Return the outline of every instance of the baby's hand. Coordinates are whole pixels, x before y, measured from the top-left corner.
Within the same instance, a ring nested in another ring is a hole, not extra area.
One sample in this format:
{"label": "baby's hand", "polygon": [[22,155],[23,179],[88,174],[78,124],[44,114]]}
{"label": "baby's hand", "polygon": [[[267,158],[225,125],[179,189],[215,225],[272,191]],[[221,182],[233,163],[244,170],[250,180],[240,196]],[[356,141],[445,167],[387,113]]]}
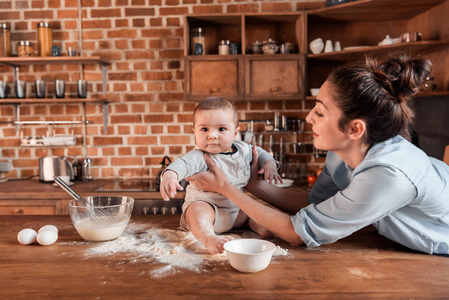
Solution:
{"label": "baby's hand", "polygon": [[160,192],[163,199],[163,200],[168,201],[172,198],[177,194],[177,190],[183,190],[182,186],[179,184],[178,177],[177,173],[173,171],[169,170],[162,175],[160,186]]}
{"label": "baby's hand", "polygon": [[278,182],[282,183],[282,179],[280,175],[278,173],[276,167],[276,163],[273,161],[267,161],[264,165],[258,172],[260,174],[264,174],[264,180],[269,182],[270,184],[274,181],[275,184],[279,183]]}

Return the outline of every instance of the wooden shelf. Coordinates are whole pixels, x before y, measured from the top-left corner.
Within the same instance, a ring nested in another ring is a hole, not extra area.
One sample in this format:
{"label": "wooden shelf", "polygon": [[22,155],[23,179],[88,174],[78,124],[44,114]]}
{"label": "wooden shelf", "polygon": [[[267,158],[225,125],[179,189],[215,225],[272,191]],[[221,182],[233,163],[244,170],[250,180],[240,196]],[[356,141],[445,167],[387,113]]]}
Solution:
{"label": "wooden shelf", "polygon": [[[434,97],[445,96],[449,96],[449,91],[433,91],[431,92],[421,92],[417,94],[414,98],[423,98]],[[304,99],[307,101],[313,101],[317,98],[312,96],[308,96]]]}
{"label": "wooden shelf", "polygon": [[25,99],[15,98],[11,98],[9,99],[0,99],[0,105],[5,104],[60,104],[83,103],[110,103],[111,101],[107,99],[85,98],[69,98],[39,99],[40,98],[32,99],[27,98]]}
{"label": "wooden shelf", "polygon": [[445,96],[449,96],[449,91],[433,91],[431,92],[421,92],[417,94],[414,98],[419,98],[432,97]]}
{"label": "wooden shelf", "polygon": [[99,56],[85,57],[76,57],[60,56],[58,57],[0,57],[0,63],[3,64],[12,66],[25,65],[37,65],[60,64],[94,64],[109,65],[110,63],[104,59]]}
{"label": "wooden shelf", "polygon": [[391,52],[395,50],[400,50],[408,52],[414,52],[425,53],[426,51],[430,51],[434,52],[440,48],[446,48],[449,44],[448,42],[434,41],[420,41],[416,42],[399,43],[389,45],[379,46],[371,46],[363,47],[355,49],[351,49],[326,53],[313,54],[309,54],[306,56],[310,59],[317,59],[337,61],[350,61],[356,59],[360,59],[359,55],[370,54],[374,56],[379,56],[386,55]]}
{"label": "wooden shelf", "polygon": [[389,0],[360,0],[358,1],[322,8],[311,11],[308,14],[309,19],[315,21],[324,20],[347,21],[384,21],[409,19],[424,12],[433,7],[446,1],[444,0]]}

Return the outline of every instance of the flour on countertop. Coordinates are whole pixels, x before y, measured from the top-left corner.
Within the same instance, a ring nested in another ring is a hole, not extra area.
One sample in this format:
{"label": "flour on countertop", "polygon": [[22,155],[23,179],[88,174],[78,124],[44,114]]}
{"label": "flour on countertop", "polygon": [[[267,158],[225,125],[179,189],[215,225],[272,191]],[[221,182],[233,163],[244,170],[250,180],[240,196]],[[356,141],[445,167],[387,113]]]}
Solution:
{"label": "flour on countertop", "polygon": [[[212,262],[225,262],[227,259],[225,254],[217,254],[213,255],[209,254],[203,244],[196,239],[191,232],[176,230],[156,228],[150,228],[137,224],[129,224],[127,228],[120,238],[112,241],[92,244],[93,246],[86,251],[86,256],[90,257],[98,255],[105,256],[117,253],[124,253],[128,255],[131,263],[151,262],[155,260],[160,263],[165,265],[149,272],[150,276],[159,278],[174,274],[182,269],[190,270],[198,273],[204,270],[204,266]],[[278,246],[273,256],[279,256],[288,255],[287,251]],[[235,239],[239,239],[243,237],[235,234],[230,234]],[[84,244],[88,242],[72,242],[71,245]]]}

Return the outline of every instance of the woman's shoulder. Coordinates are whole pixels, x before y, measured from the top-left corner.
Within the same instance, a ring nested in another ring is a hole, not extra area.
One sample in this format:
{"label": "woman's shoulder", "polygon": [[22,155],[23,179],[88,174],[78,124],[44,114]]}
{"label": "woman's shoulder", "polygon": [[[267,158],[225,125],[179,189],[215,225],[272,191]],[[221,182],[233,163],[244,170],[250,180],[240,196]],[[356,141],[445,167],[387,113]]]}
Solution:
{"label": "woman's shoulder", "polygon": [[[419,181],[425,178],[432,178],[435,180],[439,179],[440,174],[449,174],[449,166],[443,164],[439,164],[437,160],[432,158],[428,157],[426,153],[402,137],[398,136],[382,143],[375,145],[369,151],[363,162],[359,166],[357,171],[362,172],[367,169],[375,167],[388,168],[395,169],[406,175],[411,181]],[[440,169],[442,172],[436,172],[436,169]]]}
{"label": "woman's shoulder", "polygon": [[397,136],[393,138],[381,143],[375,145],[369,150],[365,159],[363,163],[373,163],[377,162],[382,163],[402,164],[416,160],[424,161],[428,160],[427,154],[415,145],[408,141],[404,138],[400,136]]}

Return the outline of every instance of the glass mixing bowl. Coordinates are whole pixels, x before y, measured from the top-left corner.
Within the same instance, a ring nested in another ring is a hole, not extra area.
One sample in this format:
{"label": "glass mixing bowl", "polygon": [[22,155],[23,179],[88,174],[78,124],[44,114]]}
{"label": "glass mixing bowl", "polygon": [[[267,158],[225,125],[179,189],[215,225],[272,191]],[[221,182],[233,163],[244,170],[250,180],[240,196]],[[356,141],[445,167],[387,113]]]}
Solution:
{"label": "glass mixing bowl", "polygon": [[82,238],[87,241],[100,242],[113,240],[120,237],[128,224],[133,210],[134,200],[133,198],[122,196],[89,196],[83,198],[94,208],[80,205],[77,201],[73,200],[68,202],[68,209],[73,225]]}

